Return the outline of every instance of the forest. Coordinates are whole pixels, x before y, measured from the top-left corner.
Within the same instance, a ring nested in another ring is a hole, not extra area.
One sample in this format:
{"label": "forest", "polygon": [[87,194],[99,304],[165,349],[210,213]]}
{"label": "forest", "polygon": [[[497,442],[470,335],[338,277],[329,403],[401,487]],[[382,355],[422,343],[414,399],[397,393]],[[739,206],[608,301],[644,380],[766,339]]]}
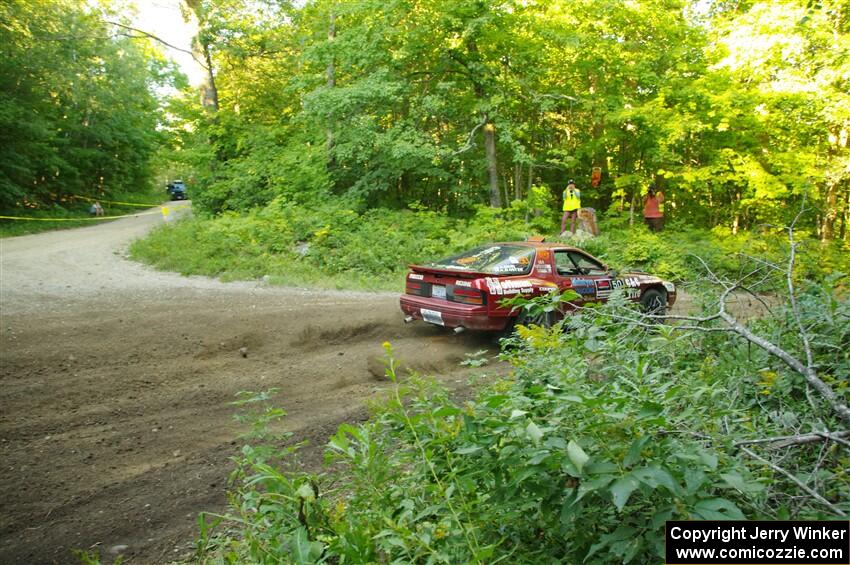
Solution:
{"label": "forest", "polygon": [[108,13],[99,14],[87,8],[85,2],[12,0],[0,6],[0,124],[0,211],[17,214],[44,207],[63,207],[72,195],[97,196],[127,192],[146,192],[153,177],[153,158],[164,139],[157,129],[162,117],[157,88],[176,81],[175,69],[155,46],[128,36],[107,23]]}
{"label": "forest", "polygon": [[[200,22],[199,49],[210,62],[203,108],[193,93],[171,112],[179,118],[173,131],[192,131],[171,138],[196,168],[197,204],[212,213],[263,206],[277,198],[298,202],[310,197],[354,200],[360,208],[421,206],[453,215],[466,215],[478,204],[504,208],[517,201],[543,208],[559,198],[568,177],[577,179],[590,204],[604,213],[635,209],[648,185],[667,192],[670,219],[697,226],[739,229],[789,220],[805,195],[810,206],[805,223],[822,241],[847,237],[848,183],[848,8],[845,2],[750,2],[503,2],[475,1],[311,2],[303,6],[225,1],[193,3]],[[602,176],[597,187],[589,186],[594,169]]]}
{"label": "forest", "polygon": [[[500,359],[513,367],[509,378],[486,383],[462,400],[425,377],[402,375],[389,342],[383,344],[387,397],[374,405],[368,422],[341,425],[327,444],[326,468],[298,467],[298,447],[274,425],[284,416],[269,391],[243,395],[236,403],[252,433],[235,462],[228,513],[201,517],[195,562],[424,563],[658,562],[664,556],[664,521],[671,519],[844,519],[850,512],[850,409],[850,301],[850,2],[838,0],[182,0],[183,15],[198,25],[192,51],[206,78],[195,88],[165,56],[157,34],[134,28],[121,3],[74,0],[12,0],[0,6],[0,211],[16,216],[67,209],[77,197],[109,199],[121,194],[165,198],[163,178],[184,178],[195,214],[132,244],[131,257],[170,271],[290,285],[401,291],[406,265],[494,240],[519,240],[536,233],[558,238],[563,189],[574,178],[603,233],[582,246],[610,264],[644,269],[684,285],[697,310],[668,325],[650,324],[617,298],[548,328],[523,326],[503,341]],[[651,187],[666,194],[664,232],[651,233],[642,225],[644,196]],[[752,319],[727,309],[727,300],[739,293],[754,297],[765,309]],[[569,295],[520,305],[543,310]]]}
{"label": "forest", "polygon": [[199,24],[194,51],[207,77],[199,95],[162,56],[161,43],[121,21],[117,3],[99,13],[80,1],[16,2],[4,3],[1,168],[3,210],[59,204],[70,194],[99,195],[143,190],[164,168],[195,183],[195,208],[210,214],[261,208],[276,200],[294,203],[341,202],[359,212],[373,208],[430,210],[466,218],[479,206],[526,208],[539,215],[556,208],[567,179],[576,178],[586,202],[604,216],[637,210],[649,185],[666,192],[668,220],[690,226],[738,230],[787,222],[806,198],[805,226],[821,241],[847,240],[850,157],[848,153],[848,7],[843,1],[724,2],[646,1],[526,2],[379,1],[249,2],[242,0],[189,0],[183,12]]}

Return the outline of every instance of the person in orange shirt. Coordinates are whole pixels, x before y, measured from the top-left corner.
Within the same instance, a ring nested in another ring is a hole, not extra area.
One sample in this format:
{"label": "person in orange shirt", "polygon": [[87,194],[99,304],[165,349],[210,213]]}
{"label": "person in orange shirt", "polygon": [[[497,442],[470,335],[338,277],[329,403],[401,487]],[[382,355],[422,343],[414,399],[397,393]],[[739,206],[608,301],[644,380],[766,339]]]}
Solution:
{"label": "person in orange shirt", "polygon": [[656,192],[653,188],[649,188],[647,196],[645,197],[644,210],[644,215],[645,221],[650,230],[657,232],[663,230],[664,219],[662,207],[664,200],[664,194],[660,191]]}

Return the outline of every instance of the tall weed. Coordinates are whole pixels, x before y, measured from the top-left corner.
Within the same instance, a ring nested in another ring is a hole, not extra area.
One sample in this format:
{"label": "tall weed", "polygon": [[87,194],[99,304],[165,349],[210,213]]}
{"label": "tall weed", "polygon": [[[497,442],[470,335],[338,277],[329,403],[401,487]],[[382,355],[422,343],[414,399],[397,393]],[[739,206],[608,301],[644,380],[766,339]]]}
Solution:
{"label": "tall weed", "polygon": [[[650,332],[623,320],[616,314],[627,304],[617,297],[610,304],[564,321],[566,331],[520,326],[504,356],[514,365],[513,376],[482,391],[473,401],[459,403],[433,382],[415,378],[399,384],[391,347],[385,343],[387,371],[394,387],[369,421],[359,425],[343,424],[328,443],[327,456],[333,470],[324,475],[290,474],[254,461],[249,451],[241,460],[242,475],[234,491],[233,507],[240,511],[227,518],[238,527],[225,538],[231,561],[281,562],[568,563],[652,562],[663,559],[663,527],[667,519],[812,519],[833,517],[818,501],[798,494],[795,485],[763,464],[744,457],[735,444],[745,439],[837,428],[837,419],[808,395],[804,383],[775,359],[727,333],[679,333],[664,325]],[[805,325],[817,338],[816,365],[844,399],[850,398],[846,377],[850,363],[845,346],[850,332],[849,302],[828,283],[807,288],[799,300]],[[847,451],[834,442],[785,448],[782,465],[817,488],[831,503],[850,512],[850,483]],[[754,330],[773,337],[795,354],[799,348],[783,328],[788,312],[780,311],[776,320],[755,323]],[[201,561],[214,561],[223,554],[216,547],[202,546]]]}

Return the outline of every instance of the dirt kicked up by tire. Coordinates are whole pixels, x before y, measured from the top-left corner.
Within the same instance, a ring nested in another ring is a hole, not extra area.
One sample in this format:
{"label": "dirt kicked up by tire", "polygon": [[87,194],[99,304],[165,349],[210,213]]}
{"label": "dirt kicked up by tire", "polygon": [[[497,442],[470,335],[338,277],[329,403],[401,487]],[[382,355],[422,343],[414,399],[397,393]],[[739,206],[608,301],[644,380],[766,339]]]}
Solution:
{"label": "dirt kicked up by tire", "polygon": [[0,436],[2,516],[0,523],[0,563],[75,563],[71,549],[98,550],[108,563],[121,553],[130,563],[164,563],[191,553],[198,512],[224,510],[226,478],[233,466],[229,458],[240,449],[232,402],[239,391],[281,390],[276,399],[287,412],[286,427],[311,443],[304,455],[306,465],[319,464],[323,444],[339,423],[366,417],[362,402],[384,386],[381,342],[391,341],[402,364],[459,386],[467,382],[458,365],[468,352],[494,347],[489,336],[473,333],[457,336],[425,324],[403,325],[397,295],[270,288],[254,283],[223,283],[210,279],[157,272],[124,259],[125,245],[164,219],[153,214],[83,228],[0,240]]}

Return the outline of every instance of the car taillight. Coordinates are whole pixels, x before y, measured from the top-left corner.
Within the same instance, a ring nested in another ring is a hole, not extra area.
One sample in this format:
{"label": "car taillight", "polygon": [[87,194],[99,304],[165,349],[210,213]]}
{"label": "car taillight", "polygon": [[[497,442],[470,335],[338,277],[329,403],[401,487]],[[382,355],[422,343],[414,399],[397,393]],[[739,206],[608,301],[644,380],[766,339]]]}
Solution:
{"label": "car taillight", "polygon": [[485,304],[484,294],[480,290],[462,289],[455,287],[453,294],[453,301],[473,305],[481,305]]}
{"label": "car taillight", "polygon": [[417,281],[406,280],[406,293],[409,294],[424,296],[425,292],[424,283]]}

